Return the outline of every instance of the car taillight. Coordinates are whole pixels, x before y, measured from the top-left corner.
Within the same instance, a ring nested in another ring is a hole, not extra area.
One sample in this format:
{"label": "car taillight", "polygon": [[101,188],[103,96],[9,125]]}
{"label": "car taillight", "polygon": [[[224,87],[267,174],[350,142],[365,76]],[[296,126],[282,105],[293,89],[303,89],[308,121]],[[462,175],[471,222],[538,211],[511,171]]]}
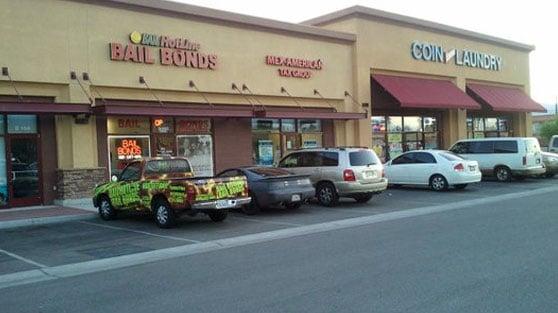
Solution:
{"label": "car taillight", "polygon": [[384,178],[385,178],[385,170],[386,169],[382,168],[381,173],[381,177]]}
{"label": "car taillight", "polygon": [[196,191],[194,186],[188,186],[186,193],[186,197],[188,201],[194,201],[196,196]]}
{"label": "car taillight", "polygon": [[453,171],[460,172],[464,171],[465,168],[463,164],[461,163],[457,163],[459,164],[455,165],[453,169],[455,170]]}
{"label": "car taillight", "polygon": [[356,181],[356,177],[353,171],[354,170],[349,169],[345,169],[343,173],[343,177],[344,181]]}
{"label": "car taillight", "polygon": [[527,157],[525,156],[524,155],[522,159],[524,167],[526,164],[527,166]]}

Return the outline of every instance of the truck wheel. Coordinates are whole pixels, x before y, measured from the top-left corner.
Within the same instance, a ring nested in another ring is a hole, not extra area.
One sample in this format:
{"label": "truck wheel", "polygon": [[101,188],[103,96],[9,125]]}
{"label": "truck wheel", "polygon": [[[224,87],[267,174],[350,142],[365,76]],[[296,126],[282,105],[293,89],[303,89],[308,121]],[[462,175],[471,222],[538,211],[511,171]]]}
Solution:
{"label": "truck wheel", "polygon": [[162,199],[157,199],[153,204],[152,210],[153,210],[155,216],[155,220],[158,226],[162,228],[169,228],[173,227],[176,223],[176,216],[174,211],[166,200]]}
{"label": "truck wheel", "polygon": [[213,222],[220,222],[224,221],[227,217],[228,213],[226,210],[219,210],[215,211],[212,211],[207,213],[210,218]]}
{"label": "truck wheel", "polygon": [[316,192],[316,196],[320,204],[324,206],[332,207],[336,205],[338,203],[339,197],[337,193],[333,184],[329,183],[321,183],[317,188]]}
{"label": "truck wheel", "polygon": [[357,203],[367,203],[373,196],[373,194],[371,193],[363,193],[361,194],[357,194],[353,196],[353,197]]}
{"label": "truck wheel", "polygon": [[302,206],[302,202],[300,201],[298,202],[293,202],[286,204],[286,208],[290,210],[294,210],[298,209]]}
{"label": "truck wheel", "polygon": [[98,209],[99,215],[103,220],[111,220],[115,218],[116,216],[116,211],[112,205],[108,197],[106,196],[101,196],[99,199],[99,205]]}

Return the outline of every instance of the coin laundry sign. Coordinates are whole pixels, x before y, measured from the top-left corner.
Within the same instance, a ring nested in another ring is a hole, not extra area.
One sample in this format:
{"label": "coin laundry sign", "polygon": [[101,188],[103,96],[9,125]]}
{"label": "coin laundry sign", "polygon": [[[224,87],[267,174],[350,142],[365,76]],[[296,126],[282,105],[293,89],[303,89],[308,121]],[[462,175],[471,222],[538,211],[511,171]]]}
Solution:
{"label": "coin laundry sign", "polygon": [[[135,31],[129,34],[130,44],[125,44],[113,42],[109,43],[110,59],[114,61],[132,62],[136,63],[153,64],[156,62],[156,54],[159,54],[159,63],[162,65],[173,65],[179,67],[183,67],[213,70],[217,68],[218,60],[217,55],[213,54],[200,53],[200,44],[184,38],[178,38],[153,34],[142,33]],[[157,49],[154,53],[152,49]]]}
{"label": "coin laundry sign", "polygon": [[453,59],[454,64],[458,66],[464,66],[474,68],[478,68],[486,70],[499,71],[502,69],[503,62],[501,57],[494,55],[465,49],[461,50],[457,49],[453,49],[446,51],[442,46],[429,43],[418,42],[416,41],[411,44],[411,54],[414,59],[418,60],[441,63],[450,63]]}

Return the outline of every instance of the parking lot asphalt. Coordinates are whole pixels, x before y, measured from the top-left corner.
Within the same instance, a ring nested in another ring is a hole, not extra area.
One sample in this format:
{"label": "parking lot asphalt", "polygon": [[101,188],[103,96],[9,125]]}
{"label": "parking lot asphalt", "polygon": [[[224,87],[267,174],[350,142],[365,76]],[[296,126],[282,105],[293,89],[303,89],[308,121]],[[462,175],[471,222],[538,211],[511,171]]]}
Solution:
{"label": "parking lot asphalt", "polygon": [[450,190],[446,192],[434,192],[425,188],[407,187],[389,189],[365,204],[358,204],[350,199],[343,199],[338,206],[331,208],[322,207],[314,203],[307,204],[294,211],[275,209],[266,210],[256,215],[248,216],[234,211],[223,223],[214,223],[204,215],[182,218],[175,229],[159,229],[150,216],[131,215],[107,222],[97,218],[46,225],[0,230],[0,275],[41,268],[101,259],[233,237],[340,220],[431,206],[447,204],[555,186],[558,179],[528,179],[523,181],[514,181],[510,183],[500,183],[493,181],[486,181],[468,186],[466,190]]}

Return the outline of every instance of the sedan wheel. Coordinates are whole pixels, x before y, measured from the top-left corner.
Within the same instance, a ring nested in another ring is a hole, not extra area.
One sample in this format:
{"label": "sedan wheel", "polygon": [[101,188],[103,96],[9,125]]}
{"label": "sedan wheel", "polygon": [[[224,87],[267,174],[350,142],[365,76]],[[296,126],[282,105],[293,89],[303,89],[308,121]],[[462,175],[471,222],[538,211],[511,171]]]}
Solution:
{"label": "sedan wheel", "polygon": [[447,189],[448,188],[448,184],[446,179],[441,175],[434,175],[430,180],[430,186],[432,190],[437,191],[443,191]]}

